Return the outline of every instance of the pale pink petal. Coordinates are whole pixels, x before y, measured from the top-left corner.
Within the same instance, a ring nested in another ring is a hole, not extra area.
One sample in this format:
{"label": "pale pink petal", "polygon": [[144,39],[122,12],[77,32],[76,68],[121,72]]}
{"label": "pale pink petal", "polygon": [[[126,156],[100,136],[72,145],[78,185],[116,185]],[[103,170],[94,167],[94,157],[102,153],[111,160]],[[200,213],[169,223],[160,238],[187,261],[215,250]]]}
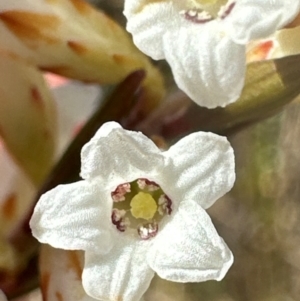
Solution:
{"label": "pale pink petal", "polygon": [[44,76],[46,81],[51,88],[54,88],[62,86],[68,83],[69,80],[67,78],[51,73],[45,73]]}

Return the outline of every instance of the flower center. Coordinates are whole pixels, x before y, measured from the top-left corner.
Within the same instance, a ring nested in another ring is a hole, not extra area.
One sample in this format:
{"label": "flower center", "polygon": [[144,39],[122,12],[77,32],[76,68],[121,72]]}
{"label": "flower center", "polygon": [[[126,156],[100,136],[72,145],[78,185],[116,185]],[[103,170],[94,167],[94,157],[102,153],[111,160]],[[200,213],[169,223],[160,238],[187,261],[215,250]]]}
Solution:
{"label": "flower center", "polygon": [[175,6],[177,6],[179,10],[181,15],[183,15],[185,19],[194,23],[206,23],[215,19],[223,19],[228,16],[231,12],[235,5],[235,0],[188,0],[184,1],[180,0],[181,1],[175,1]]}
{"label": "flower center", "polygon": [[118,185],[116,189],[111,194],[113,201],[112,222],[121,233],[131,229],[136,231],[140,238],[145,240],[155,236],[158,231],[158,227],[160,222],[165,215],[170,215],[172,211],[172,203],[170,199],[163,191],[157,183],[141,178],[129,183],[125,183]]}
{"label": "flower center", "polygon": [[132,216],[138,219],[139,218],[146,219],[144,220],[149,220],[153,218],[157,210],[157,205],[154,199],[149,193],[139,192],[139,193],[135,195],[132,199],[130,203]]}

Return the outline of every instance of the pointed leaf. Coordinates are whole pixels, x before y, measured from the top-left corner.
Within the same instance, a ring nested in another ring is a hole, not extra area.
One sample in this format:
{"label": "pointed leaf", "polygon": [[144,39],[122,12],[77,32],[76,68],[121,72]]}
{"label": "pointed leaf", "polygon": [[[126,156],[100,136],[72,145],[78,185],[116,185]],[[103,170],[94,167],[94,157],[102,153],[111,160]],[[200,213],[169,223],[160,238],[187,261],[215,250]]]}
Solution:
{"label": "pointed leaf", "polygon": [[24,60],[10,53],[0,51],[0,80],[1,84],[0,91],[0,133],[8,148],[18,162],[28,174],[34,183],[38,183],[44,178],[52,164],[55,147],[56,125],[56,113],[53,101],[41,74],[36,68],[30,65]]}
{"label": "pointed leaf", "polygon": [[16,0],[7,2],[1,1],[0,6],[0,33],[1,37],[0,48],[9,49],[29,60],[43,69],[66,76],[89,82],[95,82],[103,84],[118,83],[134,70],[144,69],[148,72],[145,82],[147,106],[151,107],[161,99],[164,93],[162,78],[157,69],[153,67],[145,56],[136,49],[126,31],[103,13],[97,10],[82,0],[41,1],[31,0],[27,1]]}

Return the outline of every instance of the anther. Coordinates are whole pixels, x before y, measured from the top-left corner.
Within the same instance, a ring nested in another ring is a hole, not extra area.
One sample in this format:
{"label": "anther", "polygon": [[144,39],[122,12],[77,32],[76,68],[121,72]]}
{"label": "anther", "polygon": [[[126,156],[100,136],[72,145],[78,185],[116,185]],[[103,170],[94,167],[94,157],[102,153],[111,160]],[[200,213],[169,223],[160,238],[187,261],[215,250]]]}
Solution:
{"label": "anther", "polygon": [[213,18],[208,12],[201,10],[188,10],[184,11],[181,11],[180,14],[184,16],[187,20],[192,22],[194,23],[201,24],[206,23],[212,20],[213,20]]}
{"label": "anther", "polygon": [[131,192],[131,187],[130,183],[126,183],[119,185],[111,194],[112,198],[114,202],[120,202],[125,200],[125,195],[130,192]]}
{"label": "anther", "polygon": [[149,179],[141,178],[137,180],[138,187],[143,190],[154,191],[155,191],[159,189],[159,185],[153,181],[147,180]]}
{"label": "anther", "polygon": [[144,224],[139,226],[137,230],[138,230],[138,233],[141,238],[141,239],[146,240],[155,236],[157,236],[156,235],[158,231],[158,224],[155,222],[151,223]]}
{"label": "anther", "polygon": [[228,3],[220,8],[219,13],[218,11],[218,16],[220,19],[224,19],[230,14],[234,7],[235,7],[236,3],[235,1],[228,1]]}

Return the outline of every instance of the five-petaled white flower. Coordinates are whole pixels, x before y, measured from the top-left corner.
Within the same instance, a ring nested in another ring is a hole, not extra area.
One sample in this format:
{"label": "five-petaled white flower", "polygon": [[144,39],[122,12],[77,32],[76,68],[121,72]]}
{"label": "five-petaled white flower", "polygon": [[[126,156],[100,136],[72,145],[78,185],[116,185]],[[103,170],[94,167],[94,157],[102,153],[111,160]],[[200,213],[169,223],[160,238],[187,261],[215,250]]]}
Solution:
{"label": "five-petaled white flower", "polygon": [[226,138],[210,133],[198,132],[185,137],[166,151],[160,151],[153,142],[141,133],[124,130],[120,125],[114,122],[109,122],[102,126],[91,140],[82,149],[82,160],[81,175],[84,180],[73,184],[61,185],[43,195],[36,206],[30,223],[33,234],[40,242],[47,243],[55,247],[70,250],[76,249],[85,250],[85,262],[82,277],[83,285],[87,293],[94,298],[102,300],[139,300],[148,287],[155,271],[160,277],[173,281],[184,282],[197,282],[212,279],[221,280],[233,262],[232,254],[223,240],[218,235],[205,209],[209,207],[219,198],[231,189],[235,179],[233,151]]}
{"label": "five-petaled white flower", "polygon": [[287,24],[296,16],[300,8],[300,0],[125,0],[125,6],[124,13],[128,20],[127,30],[132,33],[134,41],[138,48],[155,60],[166,59],[172,69],[175,81],[179,87],[198,104],[210,108],[218,106],[224,106],[236,100],[239,96],[244,85],[245,67],[245,45],[252,40],[266,37]]}

